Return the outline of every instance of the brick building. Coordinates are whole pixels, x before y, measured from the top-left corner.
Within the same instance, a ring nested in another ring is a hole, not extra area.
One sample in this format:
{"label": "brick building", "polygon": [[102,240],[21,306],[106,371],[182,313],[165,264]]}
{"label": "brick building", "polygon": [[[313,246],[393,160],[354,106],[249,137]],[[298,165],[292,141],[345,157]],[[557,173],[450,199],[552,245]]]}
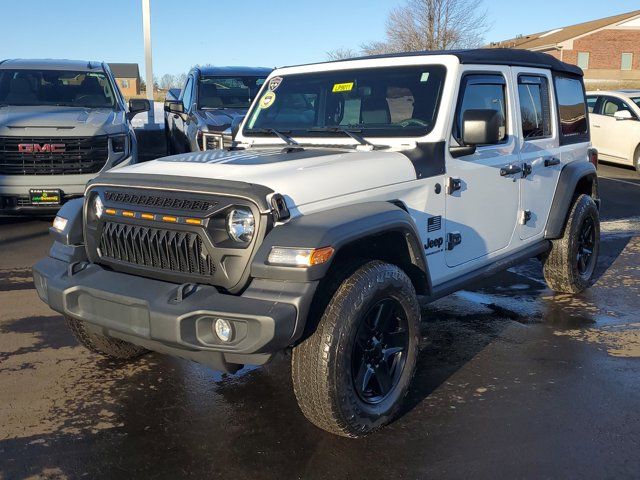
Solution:
{"label": "brick building", "polygon": [[110,63],[109,66],[123,95],[128,98],[135,96],[140,94],[140,78],[138,65],[131,63]]}
{"label": "brick building", "polygon": [[504,41],[491,43],[489,47],[518,48],[544,52],[552,55],[561,60],[578,65],[584,70],[586,83],[633,84],[640,87],[640,9],[632,12],[529,35],[523,35]]}

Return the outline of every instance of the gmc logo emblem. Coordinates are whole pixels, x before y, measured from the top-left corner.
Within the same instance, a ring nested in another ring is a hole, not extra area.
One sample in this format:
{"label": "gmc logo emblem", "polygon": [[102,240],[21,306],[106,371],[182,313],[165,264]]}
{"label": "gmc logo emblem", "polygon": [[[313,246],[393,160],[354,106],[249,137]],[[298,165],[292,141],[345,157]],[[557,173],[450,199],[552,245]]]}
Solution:
{"label": "gmc logo emblem", "polygon": [[23,153],[64,153],[66,148],[65,144],[40,144],[37,143],[33,144],[18,144],[18,152]]}

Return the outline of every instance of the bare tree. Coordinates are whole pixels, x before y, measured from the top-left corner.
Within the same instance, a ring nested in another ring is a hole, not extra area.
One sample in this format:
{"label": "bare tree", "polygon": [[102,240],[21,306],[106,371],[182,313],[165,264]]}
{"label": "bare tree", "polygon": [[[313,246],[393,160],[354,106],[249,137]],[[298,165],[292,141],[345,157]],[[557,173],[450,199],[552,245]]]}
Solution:
{"label": "bare tree", "polygon": [[165,74],[161,77],[160,81],[160,85],[162,89],[166,90],[177,86],[176,78],[174,75],[170,74]]}
{"label": "bare tree", "polygon": [[342,47],[328,52],[326,53],[328,60],[344,60],[354,58],[360,55],[354,49]]}
{"label": "bare tree", "polygon": [[395,8],[391,11],[386,23],[386,40],[362,45],[362,53],[369,54],[391,53],[426,50],[442,50],[458,48],[469,48],[479,46],[490,26],[487,13],[483,6],[483,0],[407,0],[405,4]]}

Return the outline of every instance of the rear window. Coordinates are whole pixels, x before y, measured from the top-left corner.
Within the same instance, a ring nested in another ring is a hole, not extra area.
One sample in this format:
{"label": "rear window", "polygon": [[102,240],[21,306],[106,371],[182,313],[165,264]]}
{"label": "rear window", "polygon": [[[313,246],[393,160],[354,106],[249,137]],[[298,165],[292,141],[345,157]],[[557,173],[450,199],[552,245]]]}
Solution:
{"label": "rear window", "polygon": [[587,109],[584,89],[582,83],[579,79],[560,76],[556,76],[554,80],[559,113],[561,137],[563,143],[575,143],[584,141],[588,141],[588,130]]}
{"label": "rear window", "polygon": [[48,105],[93,108],[114,108],[116,104],[114,92],[110,82],[104,73],[98,72],[74,71],[1,69],[0,74],[0,104],[8,105],[31,106]]}

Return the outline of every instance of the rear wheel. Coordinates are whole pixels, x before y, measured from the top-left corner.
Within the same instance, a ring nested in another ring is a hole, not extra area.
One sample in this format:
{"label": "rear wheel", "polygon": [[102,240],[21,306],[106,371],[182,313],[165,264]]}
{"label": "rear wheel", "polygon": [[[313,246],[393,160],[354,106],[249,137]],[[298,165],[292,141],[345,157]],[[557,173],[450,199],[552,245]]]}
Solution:
{"label": "rear wheel", "polygon": [[639,144],[635,151],[634,158],[634,166],[637,172],[640,173],[640,146]]}
{"label": "rear wheel", "polygon": [[600,234],[599,212],[595,203],[591,197],[583,194],[575,200],[568,218],[562,238],[552,241],[552,248],[544,263],[544,277],[549,287],[557,292],[572,293],[579,293],[593,284],[595,271],[599,252]]}
{"label": "rear wheel", "polygon": [[378,261],[372,261],[363,265],[341,282],[332,296],[316,330],[310,337],[294,349],[292,359],[292,374],[295,394],[302,411],[313,424],[331,433],[348,437],[364,436],[391,421],[397,413],[409,388],[417,360],[420,316],[418,303],[412,283],[405,273],[398,267]]}
{"label": "rear wheel", "polygon": [[87,329],[84,323],[70,317],[66,317],[66,321],[74,336],[80,344],[92,352],[97,353],[109,358],[119,360],[129,360],[134,359],[148,352],[146,349],[122,340],[108,337],[103,335],[91,332]]}

